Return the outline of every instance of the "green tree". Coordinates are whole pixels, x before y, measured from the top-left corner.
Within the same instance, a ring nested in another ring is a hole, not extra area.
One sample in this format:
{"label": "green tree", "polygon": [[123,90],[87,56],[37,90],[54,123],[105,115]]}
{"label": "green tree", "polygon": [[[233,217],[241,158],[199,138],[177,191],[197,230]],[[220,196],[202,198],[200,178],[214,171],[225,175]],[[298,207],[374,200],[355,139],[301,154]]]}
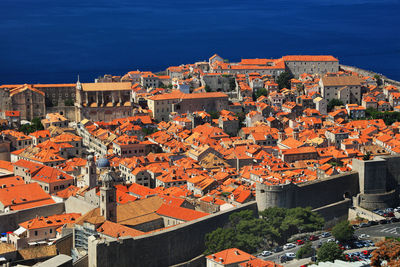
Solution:
{"label": "green tree", "polygon": [[235,114],[239,121],[239,129],[245,126],[245,118],[246,114],[243,112],[239,112]]}
{"label": "green tree", "polygon": [[343,252],[335,242],[327,242],[326,244],[325,242],[317,252],[317,256],[318,262],[323,262],[327,261],[334,262],[334,260],[339,259],[343,259]]}
{"label": "green tree", "polygon": [[314,249],[312,247],[312,243],[309,241],[308,241],[297,251],[296,256],[297,259],[301,259],[304,258],[309,257],[314,253]]}
{"label": "green tree", "polygon": [[336,106],[340,106],[344,105],[342,101],[338,99],[333,99],[328,102],[328,107],[327,105],[328,112],[331,112],[334,108]]}
{"label": "green tree", "polygon": [[350,224],[347,220],[345,220],[335,225],[332,229],[332,234],[335,238],[337,240],[341,242],[343,242],[348,241],[352,239],[354,234],[354,230]]}
{"label": "green tree", "polygon": [[205,91],[207,92],[211,92],[211,89],[209,85],[205,85]]}
{"label": "green tree", "polygon": [[31,133],[39,130],[43,130],[44,128],[44,127],[41,122],[40,118],[37,118],[37,117],[32,120],[30,126],[29,124],[25,124],[20,126],[19,131],[20,131],[27,135]]}
{"label": "green tree", "polygon": [[383,83],[380,75],[376,74],[375,73],[374,77],[376,80],[378,86],[381,86]]}
{"label": "green tree", "polygon": [[220,114],[218,113],[220,112],[217,111],[213,112],[209,112],[210,115],[212,119],[218,119]]}
{"label": "green tree", "polygon": [[217,228],[216,230],[210,233],[206,234],[205,241],[206,250],[205,253],[207,255],[212,254],[225,249],[231,248],[236,246],[236,234],[233,228]]}
{"label": "green tree", "polygon": [[278,84],[279,89],[286,88],[288,88],[288,90],[291,86],[290,80],[294,77],[293,76],[290,72],[283,72],[277,77],[276,81]]}
{"label": "green tree", "polygon": [[261,96],[267,96],[268,94],[268,90],[267,92],[266,88],[260,88],[259,90],[258,88],[255,94],[255,98],[257,99]]}

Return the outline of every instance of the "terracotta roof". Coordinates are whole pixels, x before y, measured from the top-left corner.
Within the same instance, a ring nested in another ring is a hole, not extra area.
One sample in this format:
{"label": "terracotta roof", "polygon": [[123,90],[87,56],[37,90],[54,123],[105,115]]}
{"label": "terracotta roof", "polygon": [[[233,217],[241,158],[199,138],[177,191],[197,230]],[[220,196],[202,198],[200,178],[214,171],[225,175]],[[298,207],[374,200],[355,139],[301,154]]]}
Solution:
{"label": "terracotta roof", "polygon": [[189,209],[170,205],[166,204],[162,204],[160,208],[156,211],[156,213],[162,216],[164,216],[177,219],[184,221],[189,221],[201,218],[210,214],[206,213]]}
{"label": "terracotta roof", "polygon": [[330,55],[287,55],[289,56],[284,56],[281,58],[285,61],[339,61],[338,59]]}
{"label": "terracotta roof", "polygon": [[362,79],[356,76],[324,76],[326,77],[322,77],[322,82],[324,86],[341,86],[356,85],[360,86],[363,81]]}
{"label": "terracotta roof", "polygon": [[51,198],[49,194],[48,194],[42,189],[38,183],[32,183],[30,184],[24,184],[11,187],[5,188],[0,189],[0,202],[5,206],[11,206],[11,210],[16,210],[28,207],[34,206],[38,206],[55,203]]}
{"label": "terracotta roof", "polygon": [[144,232],[128,227],[124,226],[120,224],[116,223],[106,220],[101,226],[97,228],[97,232],[116,238],[127,236],[133,237],[145,234]]}
{"label": "terracotta roof", "polygon": [[44,228],[52,226],[58,227],[63,225],[67,223],[71,223],[76,222],[74,221],[82,215],[79,213],[65,213],[67,214],[62,214],[43,217],[41,216],[19,224],[21,226],[28,230]]}
{"label": "terracotta roof", "polygon": [[109,83],[82,83],[82,90],[85,91],[114,91],[131,90],[131,83],[129,82],[113,82]]}
{"label": "terracotta roof", "polygon": [[239,263],[253,259],[257,258],[256,257],[252,255],[240,250],[236,248],[231,248],[213,254],[211,255],[206,256],[206,258],[216,262],[224,265],[228,265],[236,263]]}

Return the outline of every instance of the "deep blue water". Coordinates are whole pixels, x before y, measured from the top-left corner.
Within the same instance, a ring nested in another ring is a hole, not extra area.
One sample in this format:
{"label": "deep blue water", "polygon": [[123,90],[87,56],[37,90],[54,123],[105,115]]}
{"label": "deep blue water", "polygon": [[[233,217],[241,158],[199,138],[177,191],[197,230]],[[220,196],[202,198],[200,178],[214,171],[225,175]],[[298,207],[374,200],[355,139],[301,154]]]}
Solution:
{"label": "deep blue water", "polygon": [[117,75],[136,69],[158,71],[168,66],[194,62],[205,59],[216,53],[233,61],[243,58],[260,57],[275,58],[290,54],[331,54],[339,58],[341,63],[353,65],[382,73],[391,78],[400,80],[400,0],[287,0],[283,1],[265,0],[204,0],[200,1],[180,0],[68,0],[0,0],[0,83],[32,83],[75,82],[79,73],[82,81],[91,81],[98,76],[107,73]]}

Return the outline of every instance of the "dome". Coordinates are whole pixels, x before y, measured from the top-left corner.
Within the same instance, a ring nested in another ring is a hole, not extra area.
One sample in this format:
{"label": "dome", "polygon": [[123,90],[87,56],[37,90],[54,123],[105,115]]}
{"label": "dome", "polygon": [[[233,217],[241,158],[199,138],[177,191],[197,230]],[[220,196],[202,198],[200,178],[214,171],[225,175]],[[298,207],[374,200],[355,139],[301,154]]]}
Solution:
{"label": "dome", "polygon": [[110,164],[107,158],[100,158],[97,162],[97,167],[100,168],[106,168],[110,167]]}

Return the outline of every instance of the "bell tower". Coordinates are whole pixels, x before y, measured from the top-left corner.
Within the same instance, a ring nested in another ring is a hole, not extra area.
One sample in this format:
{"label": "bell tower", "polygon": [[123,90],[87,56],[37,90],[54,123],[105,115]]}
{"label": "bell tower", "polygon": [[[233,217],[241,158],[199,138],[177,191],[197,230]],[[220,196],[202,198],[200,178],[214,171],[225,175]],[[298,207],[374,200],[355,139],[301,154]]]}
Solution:
{"label": "bell tower", "polygon": [[87,162],[85,167],[84,178],[85,185],[89,187],[90,190],[96,186],[97,186],[97,179],[96,166],[93,155],[89,155],[87,158]]}
{"label": "bell tower", "polygon": [[107,220],[114,222],[116,222],[117,218],[117,210],[116,193],[116,189],[114,186],[114,182],[109,170],[104,173],[101,175],[102,185],[100,188],[100,215],[104,217]]}

